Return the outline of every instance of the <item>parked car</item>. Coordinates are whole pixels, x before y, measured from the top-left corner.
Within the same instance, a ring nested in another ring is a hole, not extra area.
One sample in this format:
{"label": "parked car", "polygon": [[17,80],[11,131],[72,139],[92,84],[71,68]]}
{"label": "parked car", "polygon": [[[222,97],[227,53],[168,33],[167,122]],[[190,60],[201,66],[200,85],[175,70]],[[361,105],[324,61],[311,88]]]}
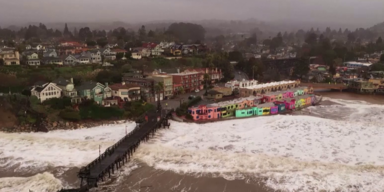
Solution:
{"label": "parked car", "polygon": [[190,100],[194,99],[196,96],[195,95],[191,95],[187,98]]}
{"label": "parked car", "polygon": [[196,89],[195,91],[196,93],[199,92],[199,89]]}

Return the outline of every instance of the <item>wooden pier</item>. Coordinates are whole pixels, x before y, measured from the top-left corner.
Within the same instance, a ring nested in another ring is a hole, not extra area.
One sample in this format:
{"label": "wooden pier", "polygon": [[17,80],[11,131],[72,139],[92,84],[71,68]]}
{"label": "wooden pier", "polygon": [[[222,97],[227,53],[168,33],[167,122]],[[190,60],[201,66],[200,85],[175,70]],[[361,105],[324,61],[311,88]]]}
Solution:
{"label": "wooden pier", "polygon": [[112,174],[119,169],[126,163],[128,162],[130,158],[139,146],[141,142],[146,141],[153,137],[156,131],[161,128],[169,128],[170,124],[168,120],[171,116],[172,111],[168,110],[159,110],[155,111],[152,111],[145,114],[148,120],[141,124],[137,126],[133,131],[129,133],[120,140],[117,143],[110,147],[96,159],[86,166],[80,169],[78,176],[81,181],[80,188],[76,189],[63,189],[58,192],[85,192],[92,188],[97,187],[98,181],[104,181],[107,177],[111,177]]}

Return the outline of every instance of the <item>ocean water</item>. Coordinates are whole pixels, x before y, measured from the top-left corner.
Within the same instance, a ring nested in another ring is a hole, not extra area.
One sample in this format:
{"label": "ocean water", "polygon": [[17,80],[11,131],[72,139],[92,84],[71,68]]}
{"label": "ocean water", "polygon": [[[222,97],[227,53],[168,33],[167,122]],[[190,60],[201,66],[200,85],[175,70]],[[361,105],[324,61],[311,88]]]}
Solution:
{"label": "ocean water", "polygon": [[[351,192],[360,191],[381,192],[384,188],[384,128],[383,124],[384,112],[384,105],[377,105],[359,101],[325,98],[335,104],[324,106],[316,106],[305,109],[294,115],[280,115],[202,124],[171,122],[171,128],[159,131],[150,142],[142,144],[133,156],[135,160],[128,164],[122,174],[128,174],[138,166],[134,162],[143,162],[156,169],[198,176],[207,175],[217,177],[222,177],[228,180],[245,179],[250,182],[261,181],[272,189],[291,192],[303,191],[346,191]],[[102,126],[89,129],[50,132],[46,133],[32,133],[12,134],[0,133],[0,170],[23,172],[30,172],[33,176],[25,177],[6,177],[0,178],[0,192],[23,191],[31,190],[52,192],[64,186],[70,185],[57,173],[53,174],[51,170],[59,169],[63,172],[68,169],[85,165],[98,156],[100,144],[102,152],[125,134],[125,126],[130,132],[134,127],[134,122],[125,124]]]}
{"label": "ocean water", "polygon": [[70,186],[67,182],[58,179],[62,174],[71,169],[76,168],[80,168],[99,156],[99,148],[102,153],[109,147],[119,140],[125,135],[126,131],[129,132],[133,130],[135,126],[135,122],[128,122],[128,123],[100,126],[88,129],[66,130],[59,130],[46,133],[4,133],[0,132],[0,176],[6,172],[10,175],[29,175],[29,177],[0,177],[0,192],[20,192],[31,190],[37,192],[55,192],[59,189]]}

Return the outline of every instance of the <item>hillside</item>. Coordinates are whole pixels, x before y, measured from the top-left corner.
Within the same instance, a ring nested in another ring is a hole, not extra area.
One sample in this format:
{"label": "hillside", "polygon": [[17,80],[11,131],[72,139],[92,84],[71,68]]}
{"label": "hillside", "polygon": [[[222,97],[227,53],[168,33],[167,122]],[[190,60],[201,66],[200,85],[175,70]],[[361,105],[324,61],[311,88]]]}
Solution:
{"label": "hillside", "polygon": [[384,33],[384,22],[377,24],[370,28],[369,29],[375,32],[380,33]]}

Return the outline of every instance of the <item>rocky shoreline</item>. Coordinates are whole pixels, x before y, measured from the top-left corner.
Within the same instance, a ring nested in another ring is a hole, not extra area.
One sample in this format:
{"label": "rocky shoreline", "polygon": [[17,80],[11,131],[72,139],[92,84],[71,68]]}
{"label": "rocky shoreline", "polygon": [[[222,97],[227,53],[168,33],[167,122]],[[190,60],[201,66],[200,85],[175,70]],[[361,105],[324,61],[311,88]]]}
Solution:
{"label": "rocky shoreline", "polygon": [[84,121],[75,122],[63,121],[58,121],[50,122],[44,121],[38,126],[31,124],[12,126],[14,127],[0,127],[0,132],[14,133],[29,132],[47,132],[57,130],[70,130],[79,129],[90,128],[103,125],[112,124],[120,124],[125,123],[132,120],[107,120],[101,121],[88,120]]}

